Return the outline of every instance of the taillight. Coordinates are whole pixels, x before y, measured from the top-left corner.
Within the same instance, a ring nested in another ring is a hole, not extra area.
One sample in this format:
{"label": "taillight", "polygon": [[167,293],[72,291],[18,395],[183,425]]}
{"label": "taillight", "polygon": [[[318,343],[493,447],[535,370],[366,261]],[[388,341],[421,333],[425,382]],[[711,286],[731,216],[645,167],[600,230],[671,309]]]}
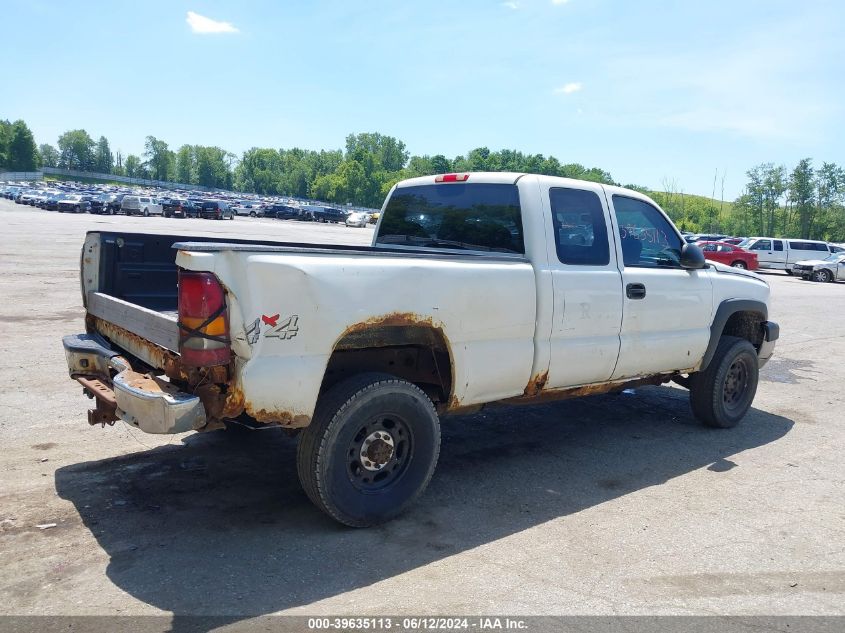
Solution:
{"label": "taillight", "polygon": [[439,175],[435,177],[435,183],[439,183],[462,182],[468,180],[469,176],[468,172],[463,174],[451,174]]}
{"label": "taillight", "polygon": [[231,357],[228,320],[224,290],[214,274],[207,272],[195,272],[180,269],[178,283],[179,349],[184,365],[195,366],[227,365]]}

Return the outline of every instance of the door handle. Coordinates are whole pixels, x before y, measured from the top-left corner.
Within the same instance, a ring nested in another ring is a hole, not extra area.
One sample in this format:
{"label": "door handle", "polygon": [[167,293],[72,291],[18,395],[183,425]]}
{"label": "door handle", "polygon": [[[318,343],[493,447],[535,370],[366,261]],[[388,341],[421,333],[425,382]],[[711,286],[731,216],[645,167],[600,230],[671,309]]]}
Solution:
{"label": "door handle", "polygon": [[635,300],[644,299],[646,295],[646,289],[644,284],[638,283],[631,283],[626,286],[626,296],[630,299]]}

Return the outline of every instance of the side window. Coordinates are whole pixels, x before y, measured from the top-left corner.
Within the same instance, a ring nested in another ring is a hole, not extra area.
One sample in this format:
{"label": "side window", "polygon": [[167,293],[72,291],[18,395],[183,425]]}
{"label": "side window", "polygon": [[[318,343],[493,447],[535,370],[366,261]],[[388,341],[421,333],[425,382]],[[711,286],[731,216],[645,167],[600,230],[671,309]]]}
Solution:
{"label": "side window", "polygon": [[750,250],[763,250],[768,251],[772,250],[771,240],[759,240],[753,244]]}
{"label": "side window", "polygon": [[816,250],[825,252],[829,252],[829,250],[826,244],[821,243],[817,243],[814,245]]}
{"label": "side window", "polygon": [[641,200],[618,195],[613,195],[613,202],[619,230],[624,265],[640,267],[680,267],[682,241],[667,219],[653,206]]}
{"label": "side window", "polygon": [[775,251],[782,251],[784,250],[783,243],[781,240],[774,240],[773,242]]}
{"label": "side window", "polygon": [[734,250],[730,247],[725,245],[719,245],[718,247],[718,251],[721,252],[731,252]]}
{"label": "side window", "polygon": [[562,264],[604,266],[610,262],[607,227],[599,196],[594,192],[576,189],[562,188],[551,188],[549,193],[558,259]]}
{"label": "side window", "polygon": [[714,252],[718,249],[717,248],[715,244],[708,244],[704,246],[702,250],[705,252]]}
{"label": "side window", "polygon": [[801,242],[798,242],[790,241],[789,244],[790,249],[795,250],[805,250],[805,243]]}

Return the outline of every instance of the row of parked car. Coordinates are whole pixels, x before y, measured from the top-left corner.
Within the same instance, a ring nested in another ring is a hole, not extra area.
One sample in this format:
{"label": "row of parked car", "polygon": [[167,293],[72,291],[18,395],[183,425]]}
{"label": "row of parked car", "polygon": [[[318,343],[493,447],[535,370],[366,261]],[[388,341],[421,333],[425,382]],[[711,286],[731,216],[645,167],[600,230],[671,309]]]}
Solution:
{"label": "row of parked car", "polygon": [[706,259],[722,263],[733,267],[751,270],[765,269],[772,270],[783,270],[789,275],[793,275],[819,282],[845,280],[845,245],[812,240],[764,237],[733,237],[722,235],[690,235],[685,236],[687,242],[696,244],[703,250]]}
{"label": "row of parked car", "polygon": [[233,219],[236,215],[335,223],[361,227],[375,223],[378,218],[378,212],[349,211],[328,205],[304,204],[294,201],[213,199],[193,196],[183,197],[147,191],[105,191],[101,189],[81,189],[78,183],[65,183],[48,188],[16,183],[0,184],[0,195],[18,203],[55,211],[72,213],[115,214],[170,217],[179,218]]}

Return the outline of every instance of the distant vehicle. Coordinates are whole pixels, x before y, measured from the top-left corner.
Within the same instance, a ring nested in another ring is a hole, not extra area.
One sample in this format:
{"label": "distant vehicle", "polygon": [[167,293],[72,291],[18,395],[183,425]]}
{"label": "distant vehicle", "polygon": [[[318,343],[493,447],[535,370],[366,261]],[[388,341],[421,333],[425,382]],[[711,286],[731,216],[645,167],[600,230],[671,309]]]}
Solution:
{"label": "distant vehicle", "polygon": [[156,199],[148,196],[125,195],[121,204],[121,211],[127,215],[141,215],[145,216],[158,215],[163,215],[163,209]]}
{"label": "distant vehicle", "polygon": [[184,213],[186,218],[196,218],[200,217],[200,214],[202,202],[201,200],[187,199],[182,204],[182,209]]}
{"label": "distant vehicle", "polygon": [[200,217],[207,219],[215,219],[220,220],[225,219],[234,220],[234,214],[228,203],[220,201],[203,201],[200,211]]}
{"label": "distant vehicle", "polygon": [[380,212],[376,212],[370,213],[370,223],[375,225],[378,221],[380,217]]}
{"label": "distant vehicle", "polygon": [[734,245],[723,242],[697,242],[696,244],[701,248],[707,260],[714,261],[728,265],[735,268],[745,269],[754,271],[758,269],[758,258],[757,254],[746,251]]}
{"label": "distant vehicle", "polygon": [[113,215],[121,212],[122,208],[122,201],[126,194],[116,194],[112,196],[112,198],[106,205],[106,210],[109,214]]}
{"label": "distant vehicle", "polygon": [[730,236],[722,234],[695,234],[683,236],[686,242],[690,243],[696,243],[704,241],[709,242],[718,241],[722,241]]}
{"label": "distant vehicle", "polygon": [[58,212],[83,213],[90,211],[91,207],[90,199],[78,194],[73,194],[67,196],[58,202]]}
{"label": "distant vehicle", "polygon": [[67,197],[68,194],[63,193],[60,193],[49,196],[46,200],[43,207],[46,210],[53,211],[57,211],[59,202]]}
{"label": "distant vehicle", "polygon": [[287,204],[274,203],[266,206],[258,213],[259,217],[266,217],[280,219],[299,219],[301,216],[301,211],[299,207],[294,206]]}
{"label": "distant vehicle", "polygon": [[783,270],[788,274],[793,274],[793,264],[802,259],[807,259],[811,252],[815,254],[824,253],[823,257],[830,253],[827,243],[821,241],[764,237],[749,237],[738,245],[740,248],[758,254],[759,269]]}
{"label": "distant vehicle", "polygon": [[186,212],[183,205],[188,201],[178,198],[166,198],[161,201],[163,210],[163,214],[165,218],[174,217],[179,217],[183,218],[187,217]]}
{"label": "distant vehicle", "polygon": [[345,222],[348,214],[342,210],[337,208],[325,206],[323,207],[316,207],[312,212],[312,219],[315,221],[327,223],[340,223]]}
{"label": "distant vehicle", "polygon": [[109,209],[108,205],[114,197],[112,194],[105,194],[105,193],[95,196],[91,200],[91,214],[109,214]]}
{"label": "distant vehicle", "polygon": [[828,245],[831,252],[834,253],[838,253],[845,252],[845,245],[829,243]]}
{"label": "distant vehicle", "polygon": [[348,216],[345,221],[346,226],[355,227],[365,227],[369,223],[370,219],[370,214],[363,212],[354,212]]}
{"label": "distant vehicle", "polygon": [[747,238],[741,237],[728,237],[721,240],[723,242],[734,245],[738,245],[739,244]]}
{"label": "distant vehicle", "polygon": [[822,282],[841,281],[845,280],[845,253],[834,253],[823,259],[811,260],[805,260],[797,262],[793,265],[792,271],[794,275],[799,276],[805,279],[811,279],[816,282]]}

